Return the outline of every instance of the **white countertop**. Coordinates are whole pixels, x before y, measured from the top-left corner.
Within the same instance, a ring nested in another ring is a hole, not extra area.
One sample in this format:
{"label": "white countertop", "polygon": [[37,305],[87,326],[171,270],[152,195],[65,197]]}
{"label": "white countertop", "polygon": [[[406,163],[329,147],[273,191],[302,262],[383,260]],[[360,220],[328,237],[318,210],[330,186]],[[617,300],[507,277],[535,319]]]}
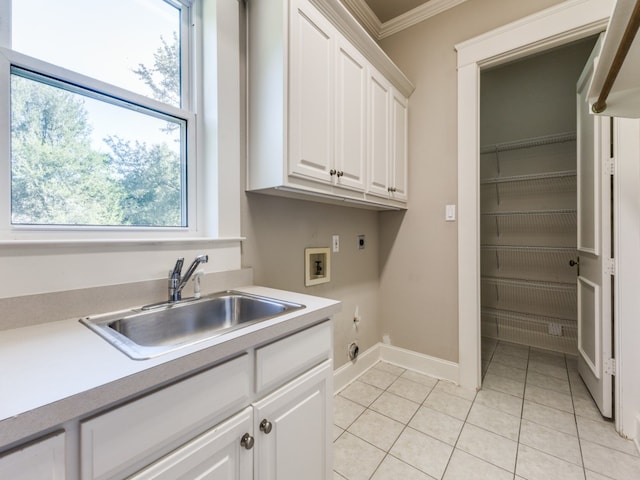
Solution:
{"label": "white countertop", "polygon": [[133,360],[76,319],[65,320],[0,332],[0,448],[38,433],[50,431],[66,421],[83,416],[173,380],[179,377],[236,355],[241,352],[314,324],[339,312],[340,302],[328,299],[263,287],[251,286],[233,289],[305,305],[304,309],[274,318],[147,360]]}

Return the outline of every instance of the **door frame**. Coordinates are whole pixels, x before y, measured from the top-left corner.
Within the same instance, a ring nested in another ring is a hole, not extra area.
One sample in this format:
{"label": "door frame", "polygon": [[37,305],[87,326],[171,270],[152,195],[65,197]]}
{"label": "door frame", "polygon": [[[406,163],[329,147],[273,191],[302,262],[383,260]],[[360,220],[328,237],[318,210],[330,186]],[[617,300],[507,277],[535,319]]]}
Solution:
{"label": "door frame", "polygon": [[484,68],[495,66],[572,42],[601,32],[605,29],[614,5],[614,0],[569,0],[454,46],[458,54],[458,224],[458,312],[459,334],[459,383],[466,388],[481,388],[480,285],[480,178],[479,174],[480,144],[480,71]]}

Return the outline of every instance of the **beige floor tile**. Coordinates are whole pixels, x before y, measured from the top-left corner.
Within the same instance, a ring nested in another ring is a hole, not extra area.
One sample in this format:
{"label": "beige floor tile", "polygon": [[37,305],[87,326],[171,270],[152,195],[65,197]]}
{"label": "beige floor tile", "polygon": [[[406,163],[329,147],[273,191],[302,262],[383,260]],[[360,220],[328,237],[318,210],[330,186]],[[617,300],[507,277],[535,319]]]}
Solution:
{"label": "beige floor tile", "polygon": [[524,395],[524,381],[518,381],[496,375],[490,372],[488,372],[483,381],[482,386],[484,388],[498,391],[522,398]]}
{"label": "beige floor tile", "polygon": [[390,386],[396,379],[397,375],[381,370],[375,368],[371,368],[359,377],[360,381],[384,390]]}
{"label": "beige floor tile", "polygon": [[565,357],[563,353],[555,352],[547,350],[543,350],[535,348],[531,348],[529,354],[529,362],[545,363],[545,364],[557,366],[557,367],[566,368],[566,362]]}
{"label": "beige floor tile", "polygon": [[528,361],[527,357],[524,357],[515,355],[511,355],[504,353],[496,351],[493,356],[492,363],[494,362],[502,364],[508,366],[525,370],[527,367]]}
{"label": "beige floor tile", "polygon": [[432,388],[426,385],[412,381],[402,377],[400,377],[386,390],[415,402],[422,403],[432,389]]}
{"label": "beige floor tile", "polygon": [[393,456],[438,479],[442,478],[446,465],[454,448],[434,438],[410,428],[406,428],[403,432],[392,448],[390,452]]}
{"label": "beige floor tile", "polygon": [[529,401],[564,411],[573,414],[573,402],[571,396],[554,391],[538,387],[534,385],[527,384],[525,391],[525,399]]}
{"label": "beige floor tile", "polygon": [[381,462],[385,455],[385,452],[354,436],[346,432],[334,443],[334,470],[349,480],[368,480]]}
{"label": "beige floor tile", "polygon": [[424,406],[419,408],[415,415],[410,421],[409,426],[423,433],[427,434],[452,446],[455,444],[462,429],[464,422],[455,418]]}
{"label": "beige floor tile", "polygon": [[400,377],[428,386],[432,388],[436,385],[438,381],[436,378],[413,371],[407,369]]}
{"label": "beige floor tile", "polygon": [[348,428],[355,419],[365,411],[365,407],[338,395],[334,397],[334,424],[343,429]]}
{"label": "beige floor tile", "polygon": [[390,418],[368,409],[351,425],[347,431],[383,450],[388,451],[402,431],[406,426]]}
{"label": "beige floor tile", "polygon": [[375,473],[371,480],[432,480],[434,478],[405,463],[391,455],[387,455]]}
{"label": "beige floor tile", "polygon": [[599,410],[591,398],[584,398],[573,396],[573,402],[575,410],[575,414],[578,416],[588,418],[595,421],[602,421],[603,418]]}
{"label": "beige floor tile", "polygon": [[419,407],[419,404],[404,398],[388,392],[385,392],[369,407],[373,410],[389,417],[406,425]]}
{"label": "beige floor tile", "polygon": [[519,445],[516,469],[516,474],[528,480],[584,480],[584,469],[578,466],[524,445]]}
{"label": "beige floor tile", "polygon": [[640,479],[640,457],[629,455],[585,440],[581,440],[581,444],[585,468],[593,472],[604,475],[616,480],[621,480]]}
{"label": "beige floor tile", "polygon": [[576,421],[574,415],[563,411],[525,400],[523,410],[522,418],[536,423],[562,432],[577,437]]}
{"label": "beige floor tile", "polygon": [[621,437],[615,430],[613,422],[601,420],[597,421],[578,416],[576,418],[580,440],[586,440],[635,456],[639,456],[638,452],[633,441]]}
{"label": "beige floor tile", "polygon": [[609,477],[587,470],[585,470],[586,478],[586,480],[611,480],[611,477]]}
{"label": "beige floor tile", "polygon": [[554,377],[552,377],[531,371],[527,375],[526,383],[550,390],[553,390],[566,395],[571,395],[571,391],[568,379],[561,379]]}
{"label": "beige floor tile", "polygon": [[518,440],[520,425],[520,418],[485,406],[476,402],[472,407],[467,419],[467,422],[495,433],[515,441]]}
{"label": "beige floor tile", "polygon": [[527,359],[529,355],[529,347],[522,345],[505,342],[500,342],[496,348],[496,353],[502,353]]}
{"label": "beige floor tile", "polygon": [[517,446],[516,442],[468,423],[464,427],[455,447],[510,472],[514,472],[516,459]]}
{"label": "beige floor tile", "polygon": [[528,371],[538,373],[544,375],[551,376],[560,379],[567,379],[568,375],[567,370],[565,366],[561,366],[553,365],[539,361],[531,361],[530,359],[528,366]]}
{"label": "beige floor tile", "polygon": [[579,442],[577,437],[537,424],[523,418],[521,425],[520,436],[520,443],[536,449],[548,454],[577,465],[582,466],[582,460]]}
{"label": "beige floor tile", "polygon": [[434,389],[434,391],[445,393],[459,397],[469,401],[473,401],[475,399],[476,391],[475,389],[467,389],[455,384],[455,383],[443,380],[439,380]]}
{"label": "beige floor tile", "polygon": [[341,396],[361,405],[367,407],[381,395],[384,390],[369,384],[357,380],[353,382],[345,388],[339,393]]}
{"label": "beige floor tile", "polygon": [[455,449],[445,473],[443,480],[512,480],[513,474],[471,455],[459,449]]}
{"label": "beige floor tile", "polygon": [[476,402],[488,407],[519,417],[521,416],[522,406],[523,399],[500,392],[487,389],[479,391],[476,397]]}
{"label": "beige floor tile", "polygon": [[333,441],[335,442],[337,439],[345,430],[341,428],[336,425],[333,425]]}
{"label": "beige floor tile", "polygon": [[439,392],[434,389],[429,395],[423,405],[461,420],[465,420],[471,406],[472,402],[463,398],[448,394],[443,392]]}
{"label": "beige floor tile", "polygon": [[510,366],[496,362],[491,362],[487,371],[487,373],[491,373],[494,374],[517,381],[524,382],[527,374],[526,370]]}
{"label": "beige floor tile", "polygon": [[399,376],[407,370],[404,368],[387,362],[381,361],[374,365],[374,368],[380,370],[390,373],[394,375]]}

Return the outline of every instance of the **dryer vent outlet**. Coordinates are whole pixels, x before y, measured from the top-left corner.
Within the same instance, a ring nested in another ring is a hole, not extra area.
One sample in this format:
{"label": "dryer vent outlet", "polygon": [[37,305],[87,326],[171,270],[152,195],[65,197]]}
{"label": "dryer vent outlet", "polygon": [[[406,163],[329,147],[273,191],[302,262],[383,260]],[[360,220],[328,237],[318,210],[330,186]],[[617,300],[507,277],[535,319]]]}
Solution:
{"label": "dryer vent outlet", "polygon": [[359,352],[359,348],[356,342],[352,342],[348,347],[348,353],[349,359],[353,361],[354,360],[358,357]]}

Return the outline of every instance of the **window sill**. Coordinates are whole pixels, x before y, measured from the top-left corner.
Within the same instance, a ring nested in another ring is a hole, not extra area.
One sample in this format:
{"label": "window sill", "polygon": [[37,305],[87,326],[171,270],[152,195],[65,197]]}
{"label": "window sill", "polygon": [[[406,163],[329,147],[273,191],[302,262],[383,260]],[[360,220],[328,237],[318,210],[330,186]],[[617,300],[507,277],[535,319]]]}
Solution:
{"label": "window sill", "polygon": [[114,246],[153,245],[218,245],[228,243],[234,243],[244,241],[246,237],[225,237],[221,238],[205,237],[181,238],[137,238],[125,239],[121,238],[81,239],[22,239],[0,240],[0,247],[27,247],[31,246],[36,247],[67,247],[71,246],[76,247]]}

